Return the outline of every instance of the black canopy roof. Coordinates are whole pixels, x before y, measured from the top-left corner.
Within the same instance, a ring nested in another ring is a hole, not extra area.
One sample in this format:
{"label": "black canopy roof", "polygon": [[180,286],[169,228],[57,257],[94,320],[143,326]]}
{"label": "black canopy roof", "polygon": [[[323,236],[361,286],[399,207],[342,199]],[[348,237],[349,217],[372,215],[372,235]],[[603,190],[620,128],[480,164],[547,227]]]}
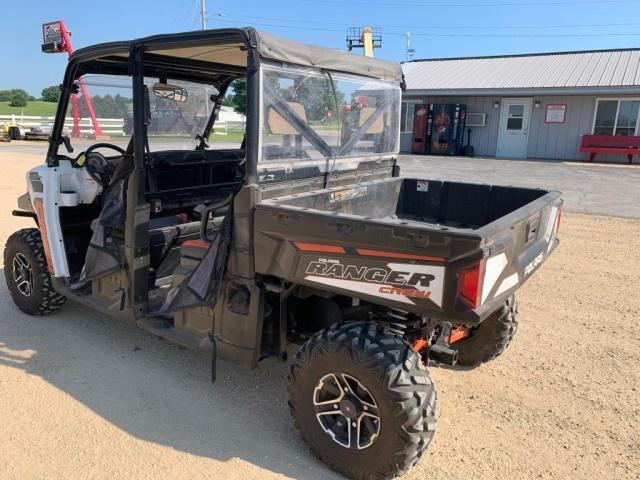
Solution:
{"label": "black canopy roof", "polygon": [[[170,58],[175,62],[182,63],[186,66],[194,67],[214,64],[232,73],[246,70],[248,50],[262,59],[355,74],[388,81],[402,82],[402,70],[400,64],[383,60],[365,57],[343,51],[310,45],[289,40],[250,28],[220,29],[156,35],[128,41],[121,41],[99,44],[77,50],[70,58],[70,62],[79,64],[88,63],[87,69],[97,67],[106,71],[121,69],[128,63],[129,53],[132,47],[141,46],[145,47],[145,54],[152,62]],[[81,67],[79,73],[85,70]]]}

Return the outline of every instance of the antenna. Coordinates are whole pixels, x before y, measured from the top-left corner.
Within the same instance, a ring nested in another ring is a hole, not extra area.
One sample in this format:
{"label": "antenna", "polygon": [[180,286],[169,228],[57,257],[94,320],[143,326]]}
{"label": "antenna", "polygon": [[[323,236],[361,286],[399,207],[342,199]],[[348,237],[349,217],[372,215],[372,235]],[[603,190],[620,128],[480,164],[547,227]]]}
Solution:
{"label": "antenna", "polygon": [[406,40],[405,61],[412,61],[414,57],[415,52],[415,48],[411,48],[411,32],[407,32],[403,35],[406,37]]}

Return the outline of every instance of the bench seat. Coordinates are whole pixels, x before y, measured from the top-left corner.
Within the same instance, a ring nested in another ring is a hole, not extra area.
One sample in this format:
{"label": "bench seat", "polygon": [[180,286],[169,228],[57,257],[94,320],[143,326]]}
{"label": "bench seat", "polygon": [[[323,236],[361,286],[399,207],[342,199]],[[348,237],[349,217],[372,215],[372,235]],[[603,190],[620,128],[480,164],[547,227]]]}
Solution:
{"label": "bench seat", "polygon": [[592,164],[598,153],[626,155],[630,165],[633,160],[633,155],[640,154],[640,137],[635,136],[594,135],[583,135],[581,140],[582,141],[578,151],[589,154],[589,160]]}

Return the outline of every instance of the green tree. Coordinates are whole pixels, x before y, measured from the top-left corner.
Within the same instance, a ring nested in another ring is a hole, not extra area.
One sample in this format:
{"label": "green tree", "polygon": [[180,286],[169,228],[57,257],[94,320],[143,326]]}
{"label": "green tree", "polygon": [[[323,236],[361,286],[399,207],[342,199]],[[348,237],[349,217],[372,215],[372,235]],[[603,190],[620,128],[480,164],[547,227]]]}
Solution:
{"label": "green tree", "polygon": [[27,103],[28,95],[26,95],[22,92],[17,91],[11,96],[10,106],[15,107],[26,107]]}
{"label": "green tree", "polygon": [[308,76],[304,77],[297,81],[293,89],[294,100],[304,105],[308,121],[316,122],[325,120],[329,111],[333,112],[334,118],[337,118],[337,111],[344,102],[344,93],[339,90],[334,91],[331,81],[325,77]]}
{"label": "green tree", "polygon": [[[97,117],[102,118],[125,118],[128,110],[128,103],[131,101],[125,97],[118,94],[114,96],[108,94],[103,96],[97,95],[91,96],[91,102]],[[79,100],[79,112],[81,117],[88,117],[89,115],[88,109],[84,97],[80,95]]]}
{"label": "green tree", "polygon": [[225,106],[230,107],[234,107],[233,98],[233,94],[226,93],[228,94],[224,97],[222,105]]}
{"label": "green tree", "polygon": [[0,102],[12,102],[14,95],[18,94],[25,97],[25,101],[31,101],[35,98],[31,96],[25,90],[21,89],[13,89],[9,90],[0,90]]}
{"label": "green tree", "polygon": [[60,94],[60,89],[58,85],[50,86],[43,89],[41,93],[43,102],[57,102]]}
{"label": "green tree", "polygon": [[234,81],[231,85],[233,92],[231,99],[233,107],[235,112],[243,114],[246,114],[247,97],[246,79],[239,79]]}

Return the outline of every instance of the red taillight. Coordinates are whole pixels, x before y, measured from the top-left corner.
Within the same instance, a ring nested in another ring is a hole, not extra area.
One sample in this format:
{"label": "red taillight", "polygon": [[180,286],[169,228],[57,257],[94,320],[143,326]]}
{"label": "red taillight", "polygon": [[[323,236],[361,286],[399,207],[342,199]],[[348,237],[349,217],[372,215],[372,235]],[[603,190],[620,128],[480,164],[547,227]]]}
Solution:
{"label": "red taillight", "polygon": [[559,208],[558,211],[556,219],[555,231],[556,235],[559,231],[562,215],[562,208]]}
{"label": "red taillight", "polygon": [[471,308],[474,309],[481,305],[482,291],[482,284],[484,279],[485,259],[483,259],[469,267],[460,270],[458,274],[458,297]]}

